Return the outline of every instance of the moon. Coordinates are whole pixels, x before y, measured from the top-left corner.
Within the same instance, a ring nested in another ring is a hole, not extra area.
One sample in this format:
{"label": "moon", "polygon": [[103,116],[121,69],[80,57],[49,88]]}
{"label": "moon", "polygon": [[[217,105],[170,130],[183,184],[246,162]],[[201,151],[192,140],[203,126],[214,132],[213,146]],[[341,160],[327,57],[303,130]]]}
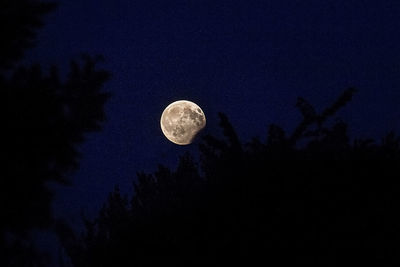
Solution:
{"label": "moon", "polygon": [[167,139],[176,144],[181,145],[186,145],[191,144],[198,133],[205,127],[206,123],[206,119],[204,113],[200,107],[194,103],[190,101],[184,100],[180,100],[172,103],[166,107],[161,116],[160,124],[163,133]]}

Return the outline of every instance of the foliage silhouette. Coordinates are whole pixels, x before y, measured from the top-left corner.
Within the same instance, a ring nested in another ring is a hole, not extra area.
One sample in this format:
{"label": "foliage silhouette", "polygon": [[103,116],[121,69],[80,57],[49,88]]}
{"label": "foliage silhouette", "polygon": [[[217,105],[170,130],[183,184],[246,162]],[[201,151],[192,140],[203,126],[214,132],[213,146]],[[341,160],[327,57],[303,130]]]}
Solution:
{"label": "foliage silhouette", "polygon": [[[242,146],[226,115],[220,113],[220,122],[225,138],[221,140],[209,135],[205,137],[199,148],[201,153],[200,167],[186,154],[180,159],[178,168],[174,171],[160,165],[154,174],[139,173],[134,185],[135,193],[130,201],[115,188],[94,222],[86,220],[86,231],[80,236],[75,234],[65,225],[60,223],[58,229],[59,235],[73,266],[228,266],[232,264],[246,266],[270,263],[274,265],[301,264],[331,266],[346,264],[365,264],[388,265],[398,263],[399,220],[397,215],[400,171],[400,138],[393,133],[384,138],[381,144],[372,144],[367,140],[358,140],[351,144],[346,133],[346,124],[339,120],[330,127],[324,125],[336,111],[350,100],[355,90],[349,88],[334,104],[319,115],[305,100],[300,100],[298,107],[305,117],[293,134],[287,136],[280,126],[271,125],[266,142],[255,139]],[[306,145],[299,147],[294,144],[301,139],[307,140]],[[317,129],[310,129],[315,123]]]}
{"label": "foliage silhouette", "polygon": [[17,61],[22,58],[25,50],[33,46],[36,35],[36,31],[43,26],[43,16],[56,8],[56,3],[45,2],[33,0],[2,0],[0,3],[0,31],[2,38],[2,42],[0,42],[0,70],[4,70],[13,67]]}
{"label": "foliage silhouette", "polygon": [[103,85],[110,77],[109,72],[97,68],[97,63],[102,59],[84,55],[80,61],[71,60],[70,69],[66,79],[61,79],[56,66],[52,66],[48,73],[38,64],[27,67],[17,65],[25,50],[34,45],[36,30],[42,26],[43,15],[54,9],[55,4],[32,0],[5,0],[0,3],[0,32],[2,39],[0,46],[0,86],[1,94],[6,103],[6,129],[3,133],[2,153],[6,163],[6,169],[0,180],[0,210],[1,214],[0,227],[0,266],[43,266],[29,236],[29,230],[40,228],[49,228],[53,222],[50,207],[53,194],[48,186],[50,182],[69,184],[68,174],[78,167],[78,155],[77,146],[83,142],[86,133],[100,130],[104,117],[103,106],[110,94],[102,92]]}

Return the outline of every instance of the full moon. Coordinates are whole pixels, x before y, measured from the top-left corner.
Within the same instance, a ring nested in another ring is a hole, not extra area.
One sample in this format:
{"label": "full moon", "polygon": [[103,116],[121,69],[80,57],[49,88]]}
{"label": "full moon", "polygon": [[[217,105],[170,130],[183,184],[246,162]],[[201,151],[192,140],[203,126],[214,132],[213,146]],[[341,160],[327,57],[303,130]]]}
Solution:
{"label": "full moon", "polygon": [[168,140],[176,144],[181,145],[187,145],[193,142],[194,139],[198,132],[204,128],[206,124],[206,119],[204,114],[201,108],[193,102],[185,100],[180,100],[172,103],[166,107],[162,114],[160,122],[161,127],[162,131]]}

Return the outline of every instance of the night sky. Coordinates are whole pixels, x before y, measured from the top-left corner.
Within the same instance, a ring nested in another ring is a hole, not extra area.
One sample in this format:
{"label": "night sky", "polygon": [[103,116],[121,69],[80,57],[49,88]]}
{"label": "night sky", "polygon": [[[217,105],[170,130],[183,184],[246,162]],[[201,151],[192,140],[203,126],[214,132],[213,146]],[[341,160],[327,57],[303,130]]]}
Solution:
{"label": "night sky", "polygon": [[257,135],[264,141],[269,123],[276,123],[290,132],[302,118],[294,105],[298,96],[302,96],[320,109],[331,103],[344,89],[353,86],[359,90],[351,103],[338,114],[345,121],[349,123],[351,136],[380,138],[390,130],[400,131],[400,2],[396,0],[374,1],[329,0],[321,1],[245,1],[187,0],[183,1],[63,0],[57,10],[46,17],[46,25],[39,33],[36,47],[28,52],[26,62],[39,62],[46,66],[55,64],[66,70],[70,59],[78,58],[81,53],[102,54],[106,61],[100,66],[113,74],[105,89],[113,94],[105,109],[108,118],[101,133],[87,135],[87,140],[81,147],[82,156],[80,168],[71,178],[73,185],[69,187],[56,187],[54,212],[76,225],[80,224],[80,210],[93,216],[116,184],[123,193],[132,192],[132,183],[138,171],[154,171],[159,163],[174,167],[180,154],[186,151],[196,154],[198,140],[190,146],[177,146],[167,140],[160,131],[159,120],[163,109],[174,100],[187,99],[198,104],[206,114],[207,126],[203,133],[219,134],[217,112],[221,111],[227,114],[243,142]]}

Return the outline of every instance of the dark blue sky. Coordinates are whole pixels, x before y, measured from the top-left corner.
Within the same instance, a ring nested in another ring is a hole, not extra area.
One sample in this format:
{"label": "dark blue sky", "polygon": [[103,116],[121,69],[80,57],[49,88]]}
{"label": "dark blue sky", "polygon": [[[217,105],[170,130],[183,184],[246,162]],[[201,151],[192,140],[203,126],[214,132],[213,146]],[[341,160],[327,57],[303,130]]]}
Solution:
{"label": "dark blue sky", "polygon": [[276,123],[290,131],[301,118],[294,106],[297,96],[302,96],[321,109],[331,102],[346,88],[354,86],[360,90],[350,105],[339,114],[349,124],[351,136],[380,137],[390,130],[400,131],[400,2],[396,0],[374,1],[365,0],[283,1],[248,1],[188,0],[182,1],[62,0],[58,9],[46,18],[47,23],[38,36],[37,47],[28,53],[28,61],[39,61],[45,65],[54,63],[66,69],[69,59],[78,57],[80,53],[103,54],[106,60],[102,67],[112,72],[114,78],[104,87],[114,95],[106,106],[107,121],[102,132],[88,135],[88,140],[81,148],[82,154],[81,167],[72,178],[73,186],[68,188],[57,188],[55,213],[78,223],[80,209],[93,214],[116,184],[125,192],[130,192],[137,170],[153,171],[159,163],[174,164],[178,156],[187,150],[194,151],[197,146],[181,147],[168,142],[162,135],[159,125],[159,118],[164,107],[174,100],[187,99],[196,102],[205,112],[208,124],[205,133],[218,133],[216,112],[222,111],[228,115],[243,141],[255,136],[265,137],[269,123]]}

